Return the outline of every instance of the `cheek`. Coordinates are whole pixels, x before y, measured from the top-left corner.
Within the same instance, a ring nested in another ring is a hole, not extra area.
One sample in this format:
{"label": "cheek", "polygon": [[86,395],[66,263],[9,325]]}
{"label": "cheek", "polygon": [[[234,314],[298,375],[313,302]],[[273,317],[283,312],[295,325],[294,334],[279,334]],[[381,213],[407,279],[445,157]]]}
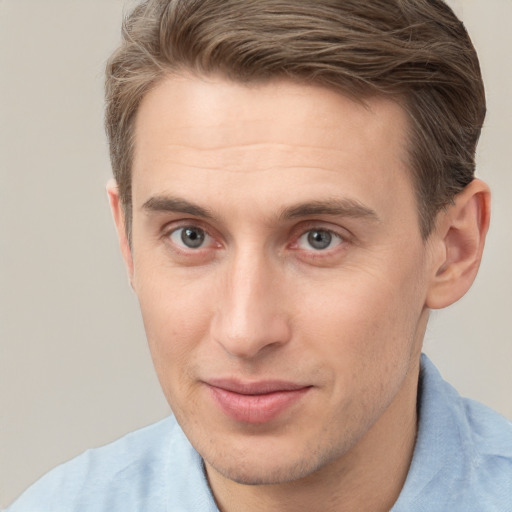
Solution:
{"label": "cheek", "polygon": [[174,414],[184,424],[190,414],[183,411],[197,410],[194,380],[190,378],[194,373],[194,363],[198,358],[199,349],[207,334],[209,322],[208,317],[209,306],[201,302],[208,295],[193,293],[185,287],[180,288],[164,281],[160,278],[146,281],[159,284],[137,290],[148,343],[155,370],[164,394]]}
{"label": "cheek", "polygon": [[[329,399],[332,406],[325,409],[331,410],[335,416],[331,423],[345,426],[348,432],[354,425],[363,424],[370,425],[391,402],[400,390],[415,360],[414,356],[421,347],[422,331],[422,308],[418,296],[417,283],[406,279],[400,283],[370,274],[359,274],[357,279],[340,281],[336,286],[323,291],[321,299],[311,297],[303,303],[302,318],[308,321],[302,324],[301,337],[311,359],[327,365],[332,391]],[[416,313],[411,314],[411,304],[417,301]]]}
{"label": "cheek", "polygon": [[167,380],[185,371],[187,362],[200,343],[207,335],[211,312],[208,293],[200,292],[197,288],[197,282],[191,283],[175,279],[172,272],[156,273],[159,275],[139,274],[137,284],[142,283],[136,289],[140,305],[149,346],[155,367],[161,380]]}
{"label": "cheek", "polygon": [[342,365],[352,372],[355,367],[361,372],[364,367],[385,368],[387,361],[399,363],[409,356],[415,342],[423,308],[421,280],[416,269],[411,267],[408,272],[399,272],[381,265],[373,271],[367,269],[363,271],[351,269],[324,283],[311,289],[309,293],[302,291],[301,295],[304,299],[297,318],[302,318],[301,333],[305,339],[315,340],[316,348],[327,358],[337,357],[336,364]]}

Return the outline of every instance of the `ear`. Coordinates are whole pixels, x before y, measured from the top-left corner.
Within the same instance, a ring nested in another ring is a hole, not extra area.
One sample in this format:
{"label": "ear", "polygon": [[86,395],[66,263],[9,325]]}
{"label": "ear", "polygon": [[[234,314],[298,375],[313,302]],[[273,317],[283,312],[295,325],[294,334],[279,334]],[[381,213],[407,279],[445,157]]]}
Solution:
{"label": "ear", "polygon": [[134,268],[131,247],[126,233],[125,214],[120,200],[118,187],[116,182],[113,178],[107,184],[106,188],[112,213],[118,236],[121,252],[127,268],[130,283],[132,284]]}
{"label": "ear", "polygon": [[454,204],[439,213],[435,230],[429,243],[433,244],[433,254],[436,255],[433,268],[433,273],[427,296],[426,306],[432,309],[438,309],[443,308],[459,300],[470,288],[478,272],[490,219],[490,192],[488,186],[482,181],[476,179],[469,184],[454,198]]}

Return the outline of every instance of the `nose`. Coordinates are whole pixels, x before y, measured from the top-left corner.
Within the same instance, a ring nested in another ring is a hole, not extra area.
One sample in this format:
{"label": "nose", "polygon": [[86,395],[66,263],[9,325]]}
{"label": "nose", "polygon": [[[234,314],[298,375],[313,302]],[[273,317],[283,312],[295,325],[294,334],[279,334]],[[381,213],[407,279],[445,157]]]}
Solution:
{"label": "nose", "polygon": [[250,253],[236,257],[224,270],[224,278],[219,293],[219,298],[215,314],[211,324],[211,334],[214,341],[220,344],[229,355],[246,360],[256,358],[271,349],[285,344],[290,340],[291,334],[288,316],[286,312],[286,303],[283,299],[283,281],[279,268],[273,268],[272,263],[264,258]]}

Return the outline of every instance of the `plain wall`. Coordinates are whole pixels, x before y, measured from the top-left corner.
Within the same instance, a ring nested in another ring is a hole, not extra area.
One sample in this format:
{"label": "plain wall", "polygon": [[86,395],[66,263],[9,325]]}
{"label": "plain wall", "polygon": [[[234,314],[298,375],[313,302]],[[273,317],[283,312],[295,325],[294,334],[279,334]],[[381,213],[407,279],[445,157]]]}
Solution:
{"label": "plain wall", "polygon": [[[0,507],[6,505],[45,471],[90,447],[102,445],[127,432],[163,417],[170,412],[154,375],[135,298],[129,286],[121,260],[104,189],[110,170],[102,122],[102,85],[105,60],[118,41],[123,2],[119,0],[0,0],[0,411]],[[433,312],[425,347],[444,375],[462,394],[476,398],[512,419],[512,348],[509,323],[512,300],[512,179],[511,166],[512,82],[511,0],[461,0],[451,2],[467,25],[480,56],[487,87],[489,111],[478,155],[478,174],[492,186],[494,201],[492,226],[480,275],[468,296],[447,311]]]}

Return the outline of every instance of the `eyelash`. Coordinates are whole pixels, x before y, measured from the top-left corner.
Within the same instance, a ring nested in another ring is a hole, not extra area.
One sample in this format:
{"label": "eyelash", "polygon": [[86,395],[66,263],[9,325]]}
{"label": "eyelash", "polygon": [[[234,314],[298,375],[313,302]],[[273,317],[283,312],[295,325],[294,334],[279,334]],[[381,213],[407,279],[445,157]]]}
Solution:
{"label": "eyelash", "polygon": [[179,244],[172,240],[172,236],[187,228],[191,229],[200,230],[215,243],[214,249],[219,249],[223,246],[218,241],[218,236],[212,234],[210,230],[196,221],[187,222],[185,221],[179,225],[172,225],[172,227],[168,228],[163,231],[163,237],[167,244],[171,246],[173,252],[179,256],[188,257],[194,256],[196,257],[200,256],[204,257],[208,254],[204,254],[213,248],[206,246],[201,246],[195,249],[184,246],[180,246]]}
{"label": "eyelash", "polygon": [[[319,265],[328,264],[336,262],[342,255],[351,241],[350,233],[340,229],[332,229],[321,223],[308,223],[305,225],[299,226],[292,238],[292,242],[287,246],[290,250],[295,251],[299,254],[298,259],[305,262],[316,263]],[[329,247],[321,250],[312,248],[303,251],[299,246],[300,239],[315,231],[317,231],[329,234],[338,241],[333,247]]]}
{"label": "eyelash", "polygon": [[[299,226],[292,235],[293,241],[285,246],[292,251],[301,251],[306,257],[306,259],[325,259],[334,256],[343,247],[349,242],[349,238],[346,234],[342,234],[335,230],[328,228],[317,223],[307,225],[307,227]],[[199,256],[205,256],[205,252],[213,248],[208,245],[196,248],[184,247],[172,240],[172,236],[187,228],[200,230],[215,243],[214,249],[219,249],[223,247],[221,243],[217,241],[219,237],[215,235],[206,227],[196,221],[194,222],[185,222],[180,225],[175,225],[168,229],[164,233],[164,237],[172,247],[173,251],[179,255],[184,257]],[[338,242],[332,247],[328,247],[324,249],[316,249],[312,247],[308,249],[302,250],[299,246],[300,240],[307,235],[315,231],[328,234]]]}

